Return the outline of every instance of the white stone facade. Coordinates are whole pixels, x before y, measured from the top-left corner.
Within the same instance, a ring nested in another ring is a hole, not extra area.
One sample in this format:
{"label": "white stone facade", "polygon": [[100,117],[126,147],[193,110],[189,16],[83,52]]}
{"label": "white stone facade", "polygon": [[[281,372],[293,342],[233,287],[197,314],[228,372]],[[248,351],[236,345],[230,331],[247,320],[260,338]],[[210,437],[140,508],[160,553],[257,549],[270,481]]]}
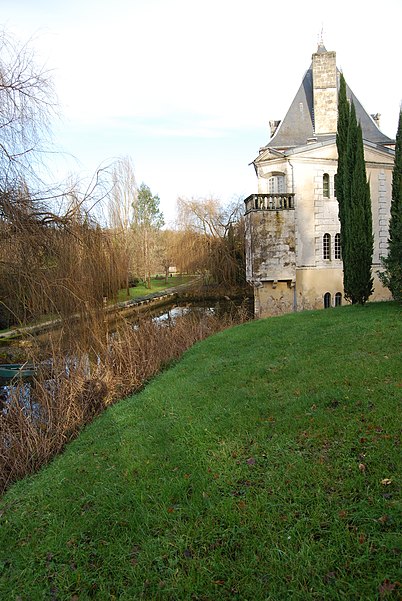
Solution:
{"label": "white stone facade", "polygon": [[[340,227],[336,194],[337,151],[336,142],[336,107],[337,89],[333,87],[336,76],[335,53],[322,49],[313,56],[311,89],[314,98],[309,99],[308,94],[296,96],[294,105],[305,103],[304,111],[311,110],[311,133],[305,123],[297,124],[297,110],[292,116],[292,107],[271,141],[254,161],[258,182],[258,193],[246,198],[246,240],[247,278],[254,287],[256,316],[261,317],[297,310],[321,308],[344,303],[342,262],[340,254]],[[375,290],[370,300],[384,300],[390,298],[389,290],[383,288],[377,276],[381,257],[387,253],[387,245],[394,155],[391,141],[384,136],[361,107],[357,112],[362,124],[367,177],[370,184],[374,241],[373,270]],[[300,138],[292,144],[292,132]],[[315,115],[319,123],[314,122]]]}

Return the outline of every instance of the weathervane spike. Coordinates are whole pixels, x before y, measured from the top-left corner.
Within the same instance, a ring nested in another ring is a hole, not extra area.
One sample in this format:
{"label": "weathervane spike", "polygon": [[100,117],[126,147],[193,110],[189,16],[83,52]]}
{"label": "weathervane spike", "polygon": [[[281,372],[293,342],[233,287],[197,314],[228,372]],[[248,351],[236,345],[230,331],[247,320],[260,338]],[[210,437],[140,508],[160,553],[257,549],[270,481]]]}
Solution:
{"label": "weathervane spike", "polygon": [[318,42],[317,47],[318,52],[322,52],[325,50],[324,41],[323,43],[324,29],[323,24],[322,22],[321,30],[319,34],[317,36]]}

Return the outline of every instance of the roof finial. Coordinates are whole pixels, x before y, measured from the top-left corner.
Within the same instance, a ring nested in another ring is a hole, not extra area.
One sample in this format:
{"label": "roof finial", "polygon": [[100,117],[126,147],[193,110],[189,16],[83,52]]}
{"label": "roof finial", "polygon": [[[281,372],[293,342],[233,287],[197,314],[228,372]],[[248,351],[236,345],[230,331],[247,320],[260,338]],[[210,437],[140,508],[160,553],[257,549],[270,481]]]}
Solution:
{"label": "roof finial", "polygon": [[324,31],[323,25],[322,23],[321,31],[318,37],[319,37],[317,53],[323,52],[326,52],[326,49],[324,45],[323,39]]}

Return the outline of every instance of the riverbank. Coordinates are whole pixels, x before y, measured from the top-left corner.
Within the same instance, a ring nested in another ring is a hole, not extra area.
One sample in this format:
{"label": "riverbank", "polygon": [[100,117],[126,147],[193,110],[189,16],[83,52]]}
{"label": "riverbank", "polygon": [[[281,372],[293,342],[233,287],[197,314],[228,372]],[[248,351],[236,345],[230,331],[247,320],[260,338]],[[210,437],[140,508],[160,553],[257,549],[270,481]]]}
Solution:
{"label": "riverbank", "polygon": [[[180,292],[193,287],[199,282],[199,278],[194,278],[189,281],[175,286],[167,286],[162,290],[158,290],[145,295],[137,296],[128,300],[108,305],[104,308],[106,314],[121,312],[137,309],[139,313],[148,305],[158,306],[158,303],[163,304],[175,299]],[[61,326],[63,322],[60,318],[55,317],[35,324],[9,328],[0,332],[0,344],[4,344],[8,341],[15,341],[28,336],[41,334],[57,328]]]}
{"label": "riverbank", "polygon": [[402,329],[400,307],[393,303],[381,303],[360,307],[347,307],[296,314],[248,323],[213,336],[191,348],[178,363],[154,379],[142,392],[111,407],[80,435],[46,470],[13,486],[3,498],[0,515],[1,598],[41,599],[150,599],[232,599],[260,601],[268,599],[356,599],[397,599],[400,592],[398,545],[400,529],[398,478],[401,471],[400,447],[401,353]]}
{"label": "riverbank", "polygon": [[[244,299],[252,299],[252,289],[234,289],[229,291],[216,286],[203,285],[200,278],[195,278],[189,281],[144,295],[135,297],[127,300],[104,306],[104,314],[112,321],[119,317],[130,318],[134,316],[139,316],[167,305],[172,305],[176,303],[216,302],[223,300],[239,302]],[[13,327],[0,332],[0,348],[5,356],[4,347],[10,343],[16,343],[32,336],[37,336],[61,327],[66,321],[56,317],[35,324],[18,327]],[[75,321],[73,316],[71,322]]]}
{"label": "riverbank", "polygon": [[104,319],[102,315],[88,313],[80,322],[68,324],[65,332],[52,331],[41,337],[32,338],[32,348],[22,347],[26,357],[36,374],[26,380],[17,378],[10,383],[3,381],[0,387],[0,494],[14,481],[41,468],[71,440],[77,435],[81,428],[118,399],[137,391],[166,366],[179,359],[185,350],[199,340],[248,319],[247,311],[233,306],[231,311],[221,314],[206,309],[176,311],[175,318],[155,319],[150,315],[128,319],[119,312],[112,314],[113,319]]}

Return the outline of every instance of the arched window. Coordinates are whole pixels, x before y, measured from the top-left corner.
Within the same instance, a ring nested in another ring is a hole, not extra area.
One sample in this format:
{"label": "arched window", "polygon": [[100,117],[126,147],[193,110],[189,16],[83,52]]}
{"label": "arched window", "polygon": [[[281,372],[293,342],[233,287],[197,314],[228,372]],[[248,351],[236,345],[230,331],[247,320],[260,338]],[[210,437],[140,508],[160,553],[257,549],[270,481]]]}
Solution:
{"label": "arched window", "polygon": [[325,233],[323,237],[323,259],[326,260],[330,260],[331,256],[331,237],[329,233]]}
{"label": "arched window", "polygon": [[335,306],[341,306],[342,302],[342,294],[339,292],[338,291],[335,295]]}
{"label": "arched window", "polygon": [[326,198],[330,198],[330,178],[328,173],[324,173],[323,176],[323,197]]}
{"label": "arched window", "polygon": [[328,291],[324,296],[324,308],[326,309],[331,307],[331,295]]}
{"label": "arched window", "polygon": [[334,258],[340,260],[341,258],[341,254],[340,237],[340,233],[336,233],[338,234],[335,234],[334,245]]}
{"label": "arched window", "polygon": [[271,194],[280,194],[285,193],[285,176],[282,174],[273,174],[269,177],[268,182],[268,193]]}

